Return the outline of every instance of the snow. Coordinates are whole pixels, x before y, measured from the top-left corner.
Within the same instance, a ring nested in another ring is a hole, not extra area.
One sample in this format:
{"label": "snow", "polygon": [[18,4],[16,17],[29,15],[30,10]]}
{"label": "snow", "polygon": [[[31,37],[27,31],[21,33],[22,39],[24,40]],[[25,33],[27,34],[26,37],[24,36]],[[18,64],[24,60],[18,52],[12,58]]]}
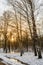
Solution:
{"label": "snow", "polygon": [[6,55],[0,54],[0,58],[4,60],[2,62],[6,64],[7,63],[13,65],[23,65],[21,63],[17,62],[18,61],[11,59],[11,60],[8,58],[4,56]]}
{"label": "snow", "polygon": [[[25,65],[20,62],[27,63],[29,65],[43,65],[43,58],[42,59],[38,59],[38,57],[33,55],[35,54],[32,52],[26,52],[22,55],[24,56],[20,56],[20,53],[18,51],[17,53],[16,52],[12,53],[0,53],[0,57],[3,61],[2,62],[6,64],[7,65],[7,64],[14,65]],[[43,52],[42,55],[43,56]],[[17,61],[18,60],[20,61]]]}
{"label": "snow", "polygon": [[1,47],[0,52],[1,53],[3,53],[3,49]]}
{"label": "snow", "polygon": [[21,61],[30,65],[43,65],[43,57],[42,59],[38,59],[37,55],[36,58],[32,52],[27,52],[29,53],[24,53],[24,55],[22,57],[18,54],[12,54],[14,55],[10,54],[12,55],[7,55],[7,57],[14,58],[15,58]]}

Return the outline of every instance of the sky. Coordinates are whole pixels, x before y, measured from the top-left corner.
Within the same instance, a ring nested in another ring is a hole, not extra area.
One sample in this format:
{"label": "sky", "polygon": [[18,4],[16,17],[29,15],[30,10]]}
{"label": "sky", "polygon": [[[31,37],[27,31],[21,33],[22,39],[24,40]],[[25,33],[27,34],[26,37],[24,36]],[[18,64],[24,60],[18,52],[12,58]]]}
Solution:
{"label": "sky", "polygon": [[36,0],[35,5],[35,10],[36,8],[35,13],[37,24],[37,25],[38,31],[39,29],[41,30],[37,32],[41,33],[39,34],[42,35],[43,33],[43,0]]}
{"label": "sky", "polygon": [[[40,30],[42,30],[43,29],[42,20],[43,22],[43,0],[34,0],[35,4],[35,10],[36,22],[37,20],[39,25],[40,23],[40,28],[41,26]],[[0,0],[0,17],[2,15],[4,11],[9,10],[13,9],[12,8],[11,5],[8,5],[7,0]],[[43,31],[40,32],[43,34]],[[41,22],[39,23],[40,20]],[[41,5],[41,6],[40,7],[40,5]],[[37,16],[37,14],[38,14],[38,15]]]}
{"label": "sky", "polygon": [[11,7],[7,5],[7,3],[8,5],[7,0],[0,0],[0,17],[3,13],[3,12],[9,9],[10,11]]}
{"label": "sky", "polygon": [[[36,10],[35,13],[36,16],[38,12],[39,13],[38,16],[39,18],[37,18],[38,21],[38,19],[43,16],[42,11],[43,13],[43,6],[42,8],[43,2],[43,0],[34,0],[35,4],[36,8],[35,6],[36,9],[40,9],[41,10]],[[7,3],[8,5],[7,0],[0,0],[0,14],[1,16],[5,9],[6,10],[11,9],[11,7],[7,5]],[[39,8],[40,4],[42,6]],[[37,5],[38,6],[36,6],[36,5]]]}
{"label": "sky", "polygon": [[[35,11],[35,15],[37,15],[36,17],[37,17],[37,20],[38,20],[43,17],[43,14],[42,14],[43,13],[43,0],[34,0],[35,3],[35,6],[36,6],[35,9],[39,9]],[[4,12],[4,10],[8,10],[9,9],[10,11],[11,7],[7,5],[8,3],[7,3],[7,0],[0,0],[0,15],[2,15],[3,12]],[[41,7],[39,7],[41,5]],[[36,5],[37,5],[37,6]],[[37,14],[38,14],[38,15]]]}
{"label": "sky", "polygon": [[[43,0],[36,0],[35,5],[36,7],[35,7],[36,11],[35,11],[35,15],[37,15],[38,18],[36,19],[38,20],[43,17]],[[38,15],[37,14],[38,14]]]}

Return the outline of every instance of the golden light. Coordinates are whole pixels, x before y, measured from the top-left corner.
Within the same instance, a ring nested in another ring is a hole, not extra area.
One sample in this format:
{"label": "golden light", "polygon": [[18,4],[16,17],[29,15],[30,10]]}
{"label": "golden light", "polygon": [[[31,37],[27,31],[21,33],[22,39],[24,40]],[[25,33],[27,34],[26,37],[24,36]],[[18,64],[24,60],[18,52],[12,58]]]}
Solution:
{"label": "golden light", "polygon": [[9,60],[13,61],[17,63],[19,61],[12,59]]}
{"label": "golden light", "polygon": [[14,53],[14,51],[9,52],[12,53]]}
{"label": "golden light", "polygon": [[7,35],[9,41],[13,43],[14,42],[16,41],[16,34],[15,33],[13,34],[12,32],[8,32]]}
{"label": "golden light", "polygon": [[3,40],[4,38],[3,34],[0,34],[0,40]]}
{"label": "golden light", "polygon": [[14,37],[12,36],[11,38],[11,42],[14,42]]}
{"label": "golden light", "polygon": [[14,38],[12,37],[11,41],[14,42]]}

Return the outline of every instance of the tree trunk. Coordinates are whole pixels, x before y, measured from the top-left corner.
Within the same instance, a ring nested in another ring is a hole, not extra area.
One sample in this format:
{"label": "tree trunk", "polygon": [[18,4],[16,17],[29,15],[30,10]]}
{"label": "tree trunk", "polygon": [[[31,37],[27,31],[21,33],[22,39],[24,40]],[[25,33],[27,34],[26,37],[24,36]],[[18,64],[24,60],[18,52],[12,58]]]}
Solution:
{"label": "tree trunk", "polygon": [[37,56],[36,47],[37,40],[38,36],[37,34],[35,21],[33,8],[32,1],[30,0],[29,1],[31,8],[31,14],[33,27],[33,38],[32,36],[33,41],[33,45],[35,56]]}
{"label": "tree trunk", "polygon": [[41,59],[42,58],[41,49],[39,49],[38,52],[38,59]]}

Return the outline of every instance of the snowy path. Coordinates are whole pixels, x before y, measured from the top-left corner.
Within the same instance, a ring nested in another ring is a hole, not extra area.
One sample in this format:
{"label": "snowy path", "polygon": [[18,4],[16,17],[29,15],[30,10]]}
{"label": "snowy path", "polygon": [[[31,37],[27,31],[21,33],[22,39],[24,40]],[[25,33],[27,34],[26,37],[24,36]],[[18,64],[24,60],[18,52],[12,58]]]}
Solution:
{"label": "snowy path", "polygon": [[7,65],[10,65],[8,64],[13,65],[26,65],[14,59],[9,59],[8,56],[7,58],[5,54],[0,54],[0,58],[4,61],[1,62]]}
{"label": "snowy path", "polygon": [[[22,64],[21,62],[23,62],[23,63],[27,63],[28,65],[43,65],[43,58],[42,59],[38,59],[37,55],[36,58],[32,52],[24,53],[23,56],[20,56],[20,53],[7,53],[7,54],[3,53],[0,54],[0,58],[3,59],[4,62],[8,63],[8,64],[10,64],[10,65],[26,65],[26,64]],[[16,60],[19,60],[19,61]],[[43,55],[43,54],[42,55]],[[19,61],[20,61],[20,62]]]}
{"label": "snowy path", "polygon": [[12,54],[7,54],[7,57],[18,59],[20,61],[28,64],[29,65],[43,65],[43,57],[42,59],[38,59],[37,55],[36,58],[33,53],[29,52],[28,53],[24,53],[24,54],[21,58],[20,54],[16,53]]}

